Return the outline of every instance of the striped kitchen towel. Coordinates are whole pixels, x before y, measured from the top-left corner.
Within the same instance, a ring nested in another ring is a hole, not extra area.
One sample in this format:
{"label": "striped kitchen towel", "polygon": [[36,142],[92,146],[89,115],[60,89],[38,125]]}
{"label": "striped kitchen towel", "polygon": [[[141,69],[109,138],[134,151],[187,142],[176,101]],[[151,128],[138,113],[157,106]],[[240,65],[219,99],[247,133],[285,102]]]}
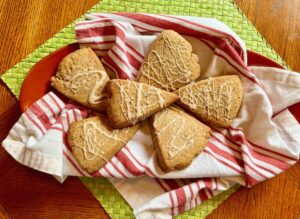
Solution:
{"label": "striped kitchen towel", "polygon": [[86,109],[73,103],[65,103],[51,91],[35,103],[24,113],[3,142],[3,146],[16,160],[30,167],[53,175],[62,181],[68,176],[107,177],[132,207],[137,218],[169,218],[190,209],[225,190],[237,183],[250,187],[260,182],[273,177],[290,167],[299,160],[300,148],[299,104],[300,98],[300,74],[285,70],[263,67],[248,67],[246,49],[242,40],[225,25],[217,20],[193,17],[124,13],[104,14],[100,13],[87,15],[87,20],[76,24],[76,35],[81,47],[91,47],[98,55],[104,64],[120,78],[134,80],[145,55],[159,32],[165,29],[172,29],[183,35],[192,45],[194,51],[199,57],[202,72],[200,79],[227,74],[236,74],[240,76],[243,85],[244,99],[238,116],[228,129],[212,128],[212,134],[203,152],[197,156],[190,166],[183,170],[164,173],[157,164],[156,155],[146,121],[132,139],[101,169],[91,174],[82,169],[72,154],[66,138],[68,127],[72,122],[89,116],[90,112]]}

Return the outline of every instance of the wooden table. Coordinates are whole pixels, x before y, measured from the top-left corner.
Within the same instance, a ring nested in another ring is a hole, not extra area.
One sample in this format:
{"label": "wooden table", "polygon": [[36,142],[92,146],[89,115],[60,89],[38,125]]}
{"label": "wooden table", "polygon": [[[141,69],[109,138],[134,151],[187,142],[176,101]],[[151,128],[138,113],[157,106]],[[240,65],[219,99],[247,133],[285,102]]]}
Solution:
{"label": "wooden table", "polygon": [[[0,217],[23,218],[106,218],[107,216],[97,201],[81,183],[77,178],[70,178],[62,185],[56,182],[52,177],[24,167],[13,160],[1,147],[0,152]],[[63,1],[57,0],[41,0],[37,1],[31,0],[0,0],[0,73],[4,72],[25,57],[40,45],[66,25],[82,14],[98,1],[95,0],[67,0]],[[208,218],[300,218],[300,162],[286,172],[251,189],[242,188],[218,207]],[[255,26],[293,70],[300,71],[300,11],[300,0],[236,0],[236,2]],[[4,139],[11,127],[16,121],[20,115],[18,103],[2,81],[0,81],[0,142]]]}

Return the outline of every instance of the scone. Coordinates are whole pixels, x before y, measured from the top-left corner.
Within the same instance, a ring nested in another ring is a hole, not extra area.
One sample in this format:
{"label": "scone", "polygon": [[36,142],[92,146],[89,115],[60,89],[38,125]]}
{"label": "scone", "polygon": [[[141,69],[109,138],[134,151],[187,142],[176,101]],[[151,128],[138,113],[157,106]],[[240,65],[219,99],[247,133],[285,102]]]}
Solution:
{"label": "scone", "polygon": [[157,39],[153,43],[140,69],[138,74],[137,81],[155,86],[156,87],[169,91],[173,91],[187,84],[196,79],[200,76],[200,66],[198,62],[198,56],[192,52],[192,47],[188,41],[187,41],[181,36],[176,32],[172,30],[166,30],[161,32]]}
{"label": "scone", "polygon": [[229,127],[234,119],[237,115],[241,105],[243,96],[242,83],[237,75],[230,75],[228,76],[222,76],[199,81],[199,82],[191,84],[181,88],[177,91],[175,93],[179,95],[180,99],[178,102],[182,107],[192,112],[202,120],[213,126],[222,127]]}
{"label": "scone", "polygon": [[190,165],[194,158],[203,150],[207,143],[210,135],[210,128],[182,110],[171,106],[150,117],[149,122],[153,141],[156,149],[159,166],[165,171],[170,171],[183,169],[189,165]]}
{"label": "scone", "polygon": [[89,172],[91,173],[98,170],[106,164],[114,155],[117,152],[132,138],[138,129],[140,125],[137,125],[122,129],[113,129],[109,124],[107,116],[103,115],[99,115],[94,117],[93,117],[74,122],[70,126],[68,132],[68,142],[72,149],[72,153],[78,161],[81,166]]}
{"label": "scone", "polygon": [[105,111],[105,98],[106,96],[103,91],[107,82],[109,78],[102,64],[94,52],[89,48],[83,48],[85,49],[80,49],[66,56],[60,63],[56,75],[51,78],[51,85],[57,90],[65,96],[72,100],[81,104],[89,108],[99,111]]}
{"label": "scone", "polygon": [[107,104],[106,108],[107,110],[108,117],[111,123],[112,127],[117,128],[122,128],[133,125],[141,121],[162,109],[167,107],[179,99],[177,95],[157,88],[150,85],[140,83],[133,81],[116,79],[108,82],[106,87],[106,91],[108,95]]}

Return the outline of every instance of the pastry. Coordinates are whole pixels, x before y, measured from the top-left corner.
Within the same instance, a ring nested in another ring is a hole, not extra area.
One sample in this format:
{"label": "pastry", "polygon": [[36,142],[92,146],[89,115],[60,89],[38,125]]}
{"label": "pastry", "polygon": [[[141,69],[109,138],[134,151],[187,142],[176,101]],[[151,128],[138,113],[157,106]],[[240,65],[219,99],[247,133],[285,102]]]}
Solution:
{"label": "pastry", "polygon": [[109,124],[108,119],[106,115],[100,115],[93,117],[74,122],[70,126],[68,132],[68,142],[72,149],[72,152],[79,163],[86,170],[91,173],[98,170],[106,164],[114,155],[117,152],[132,138],[138,129],[140,125],[137,125],[122,129],[113,129]]}
{"label": "pastry", "polygon": [[241,81],[237,75],[230,75],[228,76],[223,76],[211,78],[187,85],[181,88],[177,91],[175,93],[179,95],[180,99],[177,103],[186,109],[192,112],[202,120],[213,126],[222,127],[229,127],[234,119],[237,115],[241,105],[242,101],[243,94]]}
{"label": "pastry", "polygon": [[176,32],[172,30],[164,30],[160,34],[151,46],[151,47],[139,71],[137,79],[140,82],[155,86],[161,89],[169,91],[173,91],[187,84],[196,79],[200,76],[200,66],[198,62],[198,56],[192,52],[192,47],[188,41],[187,41],[181,36]]}
{"label": "pastry", "polygon": [[207,144],[210,134],[210,128],[182,110],[171,106],[150,117],[149,121],[152,137],[157,154],[158,162],[162,170],[166,171],[180,170],[190,165],[193,160],[203,149]]}
{"label": "pastry", "polygon": [[105,86],[109,78],[102,64],[94,52],[89,48],[84,48],[76,51],[66,56],[60,63],[56,75],[51,78],[51,85],[57,90],[65,96],[72,100],[81,104],[89,108],[99,111],[105,111],[105,98],[106,96],[103,92]]}
{"label": "pastry", "polygon": [[133,81],[116,79],[108,82],[106,87],[106,91],[108,95],[107,104],[106,108],[107,110],[108,117],[111,123],[112,127],[117,128],[122,128],[133,125],[141,121],[162,109],[167,107],[179,99],[177,95],[146,84],[140,83]]}

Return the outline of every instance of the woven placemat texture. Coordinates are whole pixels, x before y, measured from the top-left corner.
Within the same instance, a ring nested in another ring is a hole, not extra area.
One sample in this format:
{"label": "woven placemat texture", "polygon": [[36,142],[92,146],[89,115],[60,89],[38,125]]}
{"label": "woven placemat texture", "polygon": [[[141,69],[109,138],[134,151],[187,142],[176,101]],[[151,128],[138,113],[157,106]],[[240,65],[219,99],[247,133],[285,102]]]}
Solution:
{"label": "woven placemat texture", "polygon": [[[268,45],[264,39],[256,30],[239,9],[232,0],[175,0],[177,1],[169,0],[104,0],[96,5],[88,12],[116,12],[120,11],[125,12],[142,12],[147,13],[188,15],[195,16],[216,18],[225,23],[235,31],[245,42],[248,48],[249,49],[260,53],[276,61],[281,64],[285,65],[283,61],[275,51]],[[84,15],[73,22],[58,33],[52,38],[47,41],[23,60],[10,69],[3,75],[1,77],[18,99],[20,88],[26,74],[33,65],[42,58],[59,48],[70,43],[75,42],[74,27],[76,21],[84,19]]]}
{"label": "woven placemat texture", "polygon": [[[183,15],[217,18],[225,23],[237,33],[245,42],[248,49],[258,52],[274,60],[283,65],[286,65],[283,61],[256,30],[234,3],[233,0],[139,0],[104,0],[96,4],[89,12],[138,12],[149,13]],[[78,20],[84,20],[84,15],[74,21],[42,45],[23,60],[10,69],[4,74],[1,77],[17,98],[19,97],[20,89],[22,83],[27,73],[33,65],[48,54],[65,45],[75,42],[74,25]],[[83,183],[86,185],[112,218],[133,218],[132,209],[110,183],[105,179],[94,179],[82,178]],[[237,186],[229,190],[198,206],[194,209],[181,215],[177,218],[193,219],[191,218],[203,218],[207,215],[234,192],[238,188]]]}
{"label": "woven placemat texture", "polygon": [[[95,197],[101,204],[105,210],[110,216],[113,219],[134,218],[131,207],[128,205],[124,199],[110,183],[106,180],[99,178],[100,179],[86,178],[81,178],[81,180],[84,184],[92,193]],[[222,202],[231,196],[239,187],[238,184],[230,189],[199,205],[193,209],[182,214],[174,218],[177,219],[196,219],[205,218],[209,214]]]}

